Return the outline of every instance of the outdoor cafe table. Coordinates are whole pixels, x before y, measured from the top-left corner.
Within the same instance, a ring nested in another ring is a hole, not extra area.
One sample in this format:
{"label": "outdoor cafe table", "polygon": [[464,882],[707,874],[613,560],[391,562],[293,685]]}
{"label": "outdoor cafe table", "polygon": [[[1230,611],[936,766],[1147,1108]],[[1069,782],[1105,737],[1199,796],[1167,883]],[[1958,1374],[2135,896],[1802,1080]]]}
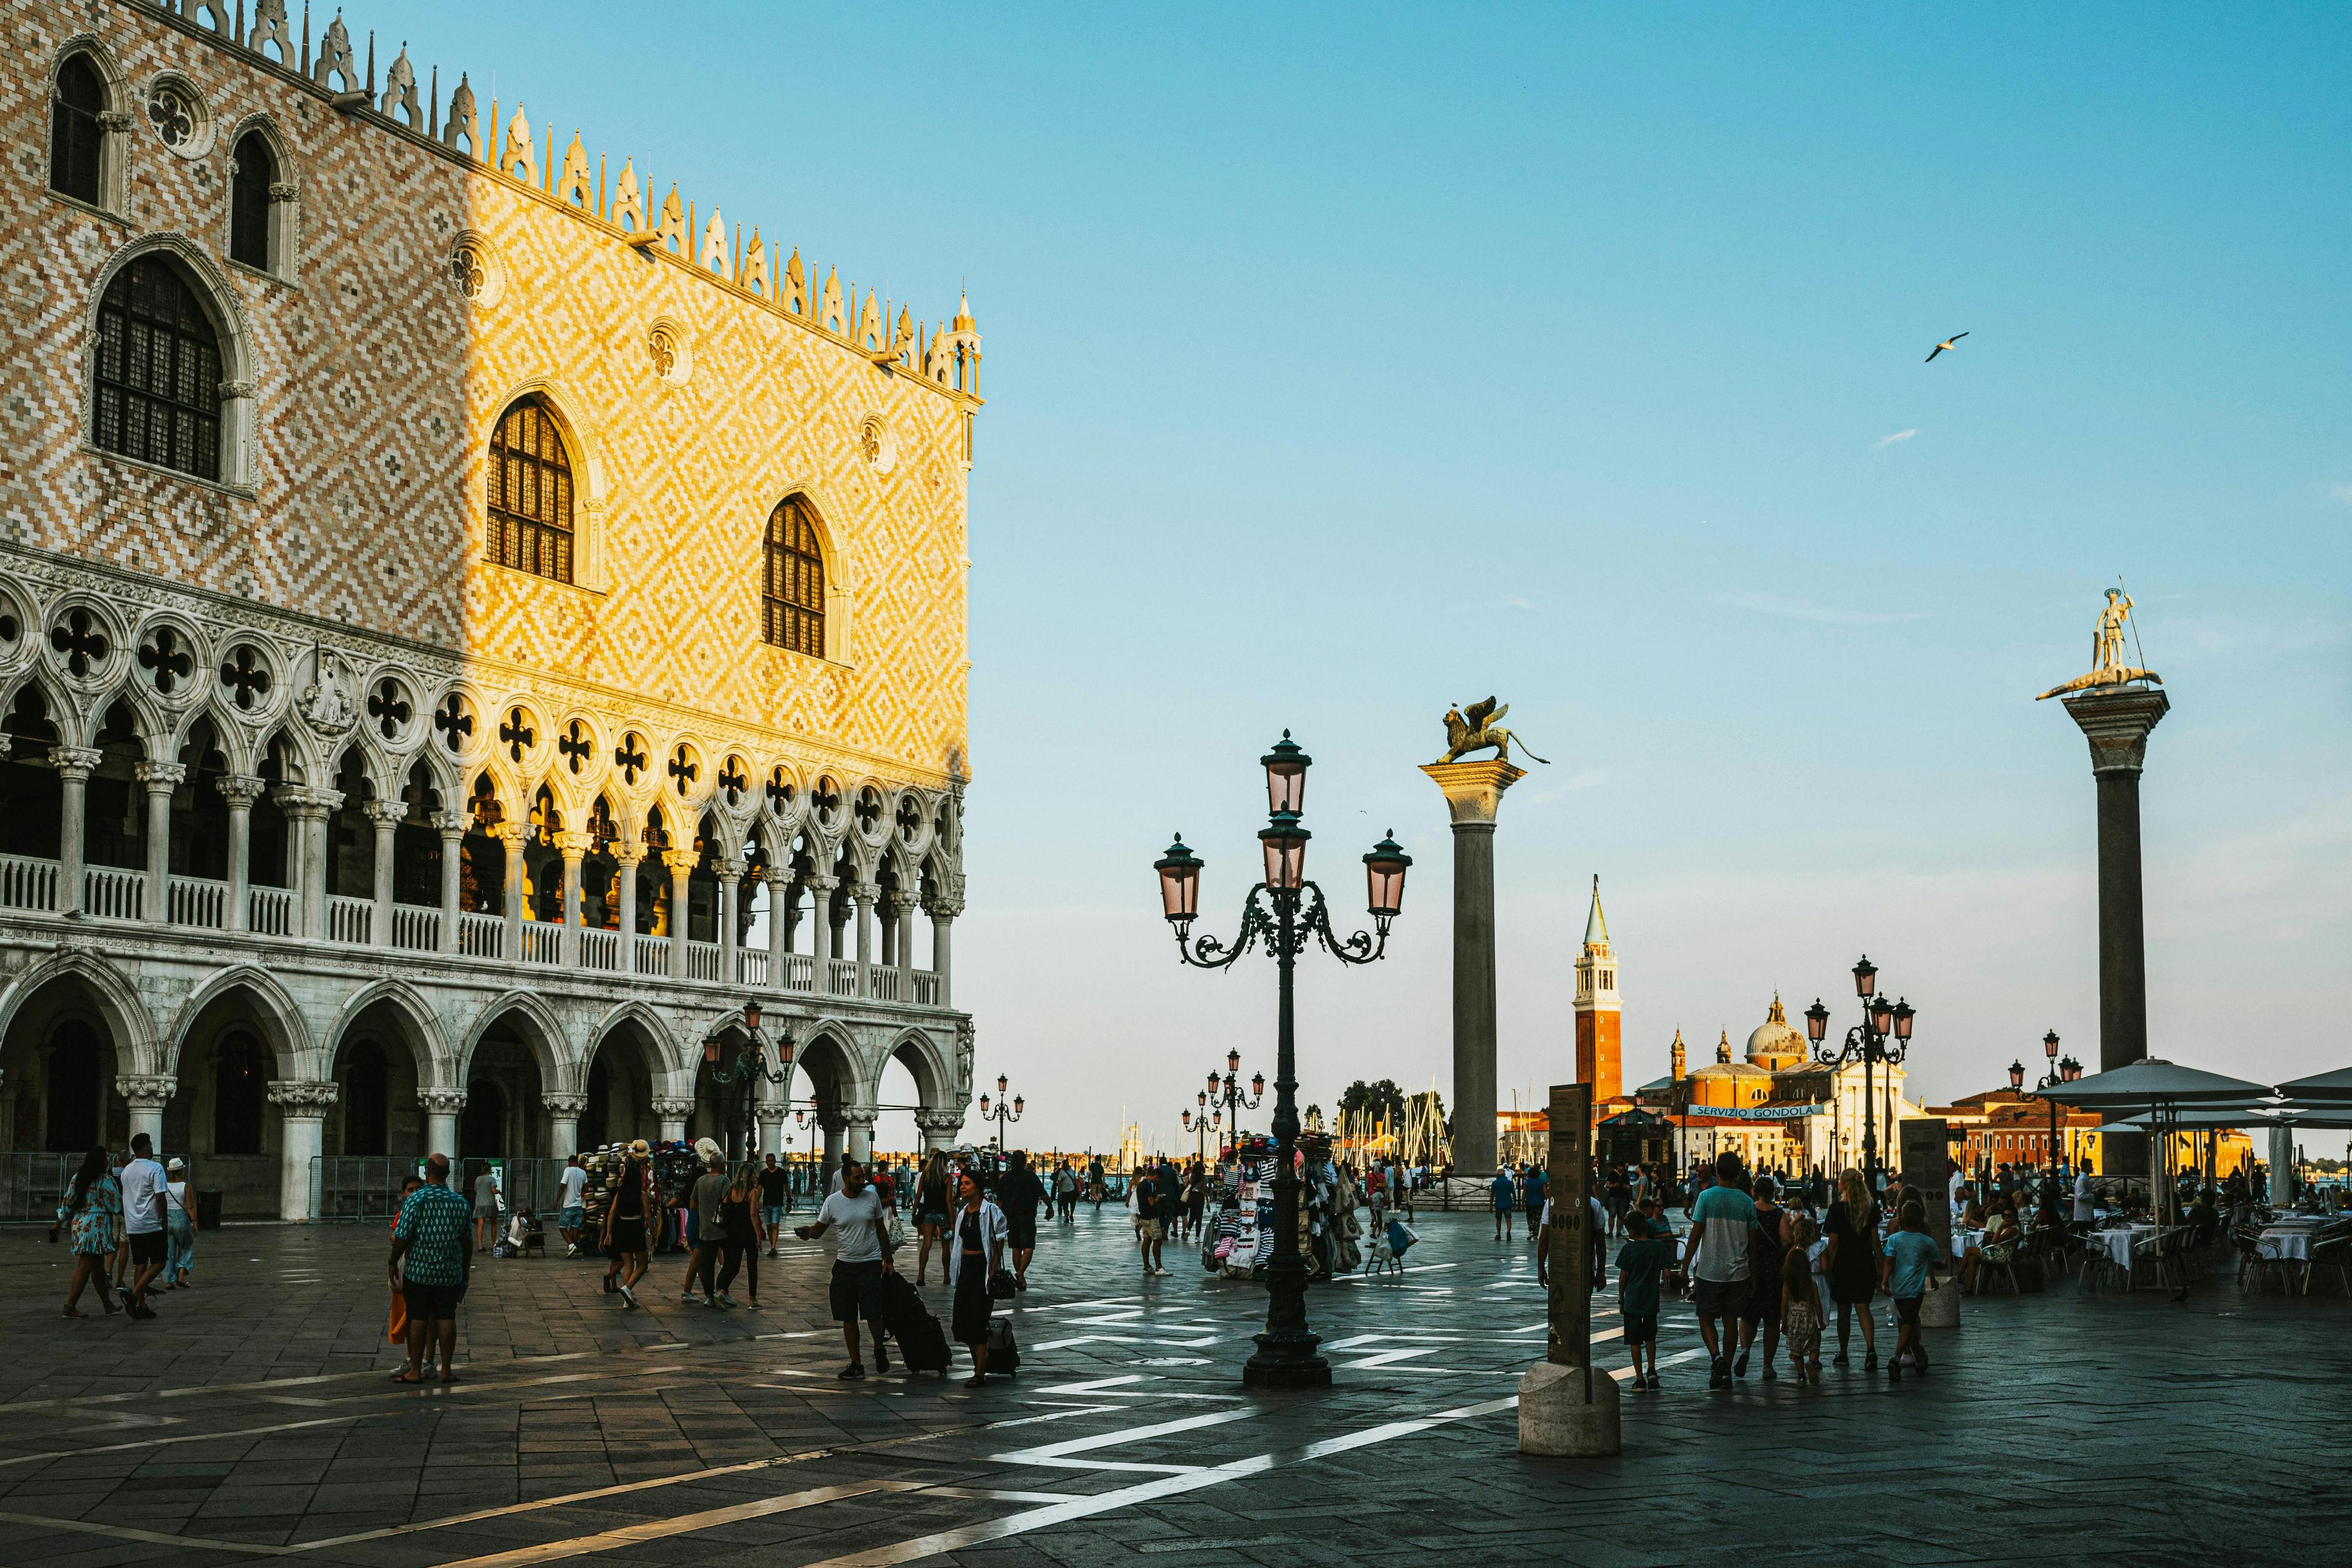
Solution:
{"label": "outdoor cafe table", "polygon": [[2340,1222],[2330,1217],[2290,1217],[2275,1221],[2260,1231],[2257,1247],[2263,1257],[2308,1263],[2314,1239]]}

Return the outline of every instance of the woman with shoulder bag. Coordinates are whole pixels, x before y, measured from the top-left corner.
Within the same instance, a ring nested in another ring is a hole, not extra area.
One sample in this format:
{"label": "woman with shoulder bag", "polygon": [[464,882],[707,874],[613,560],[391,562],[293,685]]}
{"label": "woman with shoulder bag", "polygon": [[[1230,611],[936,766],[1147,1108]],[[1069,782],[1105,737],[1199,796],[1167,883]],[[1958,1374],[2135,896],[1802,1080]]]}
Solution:
{"label": "woman with shoulder bag", "polygon": [[[969,1348],[975,1370],[968,1384],[977,1387],[985,1381],[990,1328],[1003,1250],[1011,1227],[1002,1211],[984,1196],[977,1174],[968,1172],[962,1177],[961,1205],[955,1216],[953,1237],[947,1250],[946,1266],[952,1300],[951,1338]],[[1009,1272],[1003,1275],[1003,1294],[1011,1296],[1013,1284]]]}
{"label": "woman with shoulder bag", "polygon": [[1870,1304],[1877,1289],[1880,1269],[1879,1212],[1859,1171],[1850,1167],[1840,1175],[1837,1198],[1830,1205],[1824,1230],[1829,1239],[1822,1265],[1831,1285],[1832,1299],[1837,1308],[1839,1349],[1833,1364],[1846,1365],[1851,1320],[1859,1318],[1865,1344],[1865,1372],[1877,1369],[1874,1323]]}
{"label": "woman with shoulder bag", "polygon": [[946,1152],[935,1149],[927,1160],[917,1183],[914,1207],[919,1237],[918,1288],[924,1284],[929,1257],[936,1242],[941,1250],[943,1279],[949,1277],[950,1250],[946,1232],[955,1203]]}

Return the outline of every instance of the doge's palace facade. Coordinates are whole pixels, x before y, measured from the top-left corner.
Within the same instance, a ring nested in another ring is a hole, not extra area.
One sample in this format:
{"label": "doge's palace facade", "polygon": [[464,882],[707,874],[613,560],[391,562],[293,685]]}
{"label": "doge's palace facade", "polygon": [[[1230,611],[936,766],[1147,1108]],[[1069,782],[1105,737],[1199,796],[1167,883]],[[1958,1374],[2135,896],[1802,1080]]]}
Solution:
{"label": "doge's palace facade", "polygon": [[77,1152],[147,1129],[239,1212],[310,1217],[324,1164],[349,1155],[558,1156],[597,1142],[727,1131],[703,1050],[753,999],[799,1043],[790,1092],[758,1108],[761,1146],[777,1149],[794,1107],[814,1120],[829,1156],[866,1151],[886,1064],[910,1069],[927,1140],[959,1128],[971,1081],[971,1026],[950,994],[967,760],[966,496],[981,346],[966,308],[935,327],[602,155],[409,60],[265,0],[29,0],[5,7],[0,421],[0,1151]]}

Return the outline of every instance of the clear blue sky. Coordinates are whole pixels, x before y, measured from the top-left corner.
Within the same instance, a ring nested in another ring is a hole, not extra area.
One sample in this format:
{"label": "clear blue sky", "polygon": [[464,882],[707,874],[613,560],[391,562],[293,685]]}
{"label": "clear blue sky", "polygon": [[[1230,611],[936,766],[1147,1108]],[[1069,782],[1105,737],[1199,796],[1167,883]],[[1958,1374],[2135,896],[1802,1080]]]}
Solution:
{"label": "clear blue sky", "polygon": [[1448,1086],[1448,841],[1428,762],[1446,701],[1498,693],[1547,767],[1509,797],[1498,842],[1503,1084],[1569,1077],[1570,966],[1596,871],[1620,951],[1630,1081],[1659,1075],[1677,1026],[1703,1061],[1722,1029],[1738,1045],[1771,998],[1843,1001],[1860,950],[1920,1009],[1915,1082],[1931,1099],[1988,1087],[2049,1027],[2096,1059],[2092,785],[2083,740],[2040,690],[2084,669],[2099,591],[2122,573],[2176,708],[2153,740],[2145,798],[2152,1048],[2263,1079],[2344,1063],[2352,941],[2352,752],[2346,721],[2352,397],[2346,388],[2352,16],[2341,8],[1435,7],[563,7],[383,3],[352,17],[569,132],[936,319],[966,279],[989,355],[971,500],[974,689],[970,913],[958,930],[958,999],[978,1015],[982,1075],[1013,1078],[1037,1142],[1110,1142],[1120,1110],[1163,1129],[1229,1045],[1271,1072],[1272,971],[1180,972],[1157,914],[1148,865],[1177,826],[1209,860],[1206,905],[1227,921],[1255,863],[1258,752],[1287,724],[1313,752],[1311,867],[1358,903],[1357,855],[1391,825],[1420,860],[1389,961],[1370,971],[1310,967],[1300,1004],[1305,1092],[1328,1106],[1355,1076]]}

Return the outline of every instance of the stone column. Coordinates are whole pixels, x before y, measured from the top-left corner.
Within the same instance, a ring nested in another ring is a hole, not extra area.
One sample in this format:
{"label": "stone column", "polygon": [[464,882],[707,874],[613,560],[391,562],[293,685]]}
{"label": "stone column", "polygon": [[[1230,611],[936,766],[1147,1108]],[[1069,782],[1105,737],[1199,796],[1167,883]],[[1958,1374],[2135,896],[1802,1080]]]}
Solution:
{"label": "stone column", "polygon": [[812,896],[814,970],[813,990],[817,996],[832,995],[831,963],[833,958],[830,911],[831,896],[837,884],[837,880],[821,872],[808,877],[804,885]]}
{"label": "stone column", "polygon": [[689,876],[698,861],[698,856],[692,850],[673,850],[664,851],[662,858],[671,876],[669,974],[674,978],[687,978],[689,973],[688,944],[689,928]]}
{"label": "stone column", "polygon": [[873,959],[873,914],[879,889],[873,882],[861,880],[854,885],[852,891],[855,906],[856,971],[855,994],[862,999],[873,995],[871,978]]}
{"label": "stone column", "polygon": [[407,806],[404,801],[375,800],[367,802],[362,810],[373,827],[373,906],[371,926],[372,945],[392,948],[394,944],[394,867],[396,826],[406,817]]}
{"label": "stone column", "polygon": [[964,1116],[960,1110],[920,1110],[914,1116],[921,1138],[921,1152],[926,1161],[932,1151],[952,1148],[962,1125]]}
{"label": "stone column", "polygon": [[507,963],[520,963],[522,957],[521,938],[523,913],[524,850],[530,830],[521,824],[503,824],[498,833],[505,850],[503,913],[505,925],[500,957]]}
{"label": "stone column", "polygon": [[583,1093],[542,1093],[541,1101],[550,1117],[549,1153],[551,1158],[561,1162],[578,1152],[578,1121],[587,1104],[587,1096]]}
{"label": "stone column", "polygon": [[[2161,689],[2130,684],[2088,689],[2063,700],[2070,716],[2083,731],[2090,749],[2097,800],[2100,1006],[2100,1071],[2114,1070],[2147,1058],[2147,1016],[2139,786],[2147,735],[2169,709],[2168,699]],[[2111,1169],[2127,1171],[2145,1167],[2147,1146],[2143,1133],[2105,1134],[2104,1147]]]}
{"label": "stone column", "polygon": [[1454,847],[1453,1056],[1454,1163],[1456,1173],[1475,1177],[1490,1173],[1496,1168],[1496,1024],[1493,845],[1496,816],[1503,793],[1525,773],[1498,758],[1486,761],[1430,764],[1422,769],[1444,794],[1451,816]]}
{"label": "stone column", "polygon": [[842,1167],[842,1129],[848,1125],[839,1115],[818,1112],[815,1124],[824,1135],[824,1152],[816,1163],[816,1201],[822,1205],[833,1189],[833,1177]]}
{"label": "stone column", "polygon": [[289,848],[297,850],[293,857],[299,911],[294,934],[307,940],[321,940],[326,933],[325,832],[327,816],[341,805],[342,795],[339,792],[284,784],[272,793],[289,818]]}
{"label": "stone column", "polygon": [[250,809],[268,787],[266,779],[249,775],[223,775],[216,784],[226,803],[228,813],[227,856],[227,908],[225,913],[224,928],[234,932],[250,930]]}
{"label": "stone column", "polygon": [[54,908],[60,913],[79,911],[85,907],[86,783],[102,759],[102,752],[93,748],[52,746],[48,758],[61,778],[61,804],[58,882]]}
{"label": "stone column", "polygon": [[930,911],[934,938],[933,971],[937,983],[937,1005],[942,1008],[951,1007],[951,952],[950,937],[952,921],[963,911],[961,901],[941,899],[934,901]]}
{"label": "stone column", "polygon": [[695,1109],[696,1101],[689,1098],[656,1098],[651,1102],[651,1110],[657,1118],[659,1138],[664,1141],[676,1141],[684,1137],[686,1121]]}
{"label": "stone column", "polygon": [[895,900],[894,910],[896,920],[896,957],[898,973],[899,1001],[905,1005],[912,1005],[916,999],[914,991],[913,937],[916,913],[920,904],[918,897],[907,895]]}
{"label": "stone column", "polygon": [[620,952],[618,968],[622,973],[636,973],[635,941],[636,934],[638,867],[646,852],[642,842],[616,838],[609,847],[619,868],[617,896],[619,900],[617,931]]}
{"label": "stone column", "polygon": [[457,1173],[458,1117],[466,1103],[467,1094],[461,1089],[445,1088],[421,1088],[418,1092],[418,1102],[427,1114],[426,1154],[440,1153],[449,1161],[453,1185],[460,1179]]}
{"label": "stone column", "polygon": [[583,830],[564,830],[555,835],[555,843],[562,858],[561,963],[564,967],[577,967],[581,964],[582,895],[582,871],[585,855],[595,846],[595,836]]}
{"label": "stone column", "polygon": [[431,819],[441,842],[441,928],[438,933],[438,951],[448,955],[459,952],[460,902],[462,888],[462,842],[469,819],[465,813],[446,811],[435,813]]}
{"label": "stone column", "polygon": [[863,1163],[870,1163],[873,1152],[873,1132],[877,1118],[877,1113],[870,1110],[851,1110],[844,1113],[847,1141],[846,1155],[848,1159]]}
{"label": "stone column", "polygon": [[720,886],[716,934],[720,952],[719,973],[722,984],[736,985],[740,980],[736,957],[738,948],[737,931],[738,898],[742,872],[736,866],[721,864],[715,872]]}
{"label": "stone column", "polygon": [[137,776],[145,787],[147,801],[146,880],[144,919],[151,923],[169,924],[169,860],[172,794],[187,778],[186,765],[173,762],[160,763],[142,761],[137,766]]}
{"label": "stone column", "polygon": [[125,1099],[130,1108],[130,1135],[147,1134],[159,1160],[164,1157],[162,1122],[164,1107],[176,1091],[177,1083],[174,1078],[160,1076],[125,1075],[115,1079],[115,1091]]}
{"label": "stone column", "polygon": [[[788,991],[787,961],[789,954],[785,920],[785,910],[793,879],[790,868],[772,867],[766,870],[765,879],[769,902],[769,988],[780,993]],[[781,1152],[779,1143],[771,1147]]]}
{"label": "stone column", "polygon": [[280,1219],[303,1224],[314,1216],[314,1166],[323,1149],[323,1119],[338,1097],[338,1085],[332,1081],[279,1080],[268,1084],[268,1100],[279,1108],[281,1156]]}

